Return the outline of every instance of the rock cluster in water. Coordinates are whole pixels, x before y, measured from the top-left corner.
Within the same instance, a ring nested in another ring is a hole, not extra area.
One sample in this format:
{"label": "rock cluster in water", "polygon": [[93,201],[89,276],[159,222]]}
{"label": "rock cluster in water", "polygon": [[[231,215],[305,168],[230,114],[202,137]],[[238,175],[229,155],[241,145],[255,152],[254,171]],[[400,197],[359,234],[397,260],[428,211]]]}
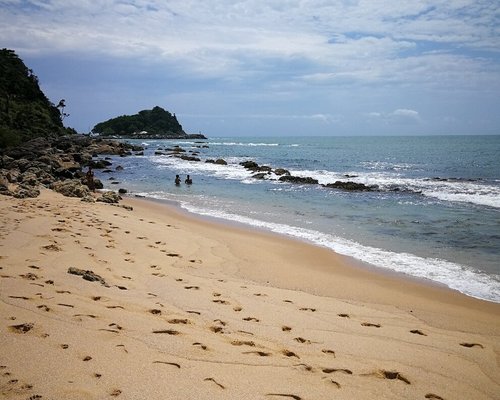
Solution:
{"label": "rock cluster in water", "polygon": [[[288,170],[281,168],[273,168],[269,166],[257,164],[255,161],[249,160],[238,163],[242,166],[253,173],[252,178],[264,180],[264,179],[275,180],[295,184],[320,184],[317,179],[310,177],[293,176]],[[178,146],[172,148],[162,149],[156,149],[154,154],[158,156],[169,156],[178,158],[189,161],[197,162],[201,162],[198,151],[190,151],[189,153],[184,149]],[[328,188],[349,191],[355,191],[368,192],[378,190],[378,186],[374,185],[369,186],[362,183],[358,183],[350,181],[338,181],[321,186]],[[227,165],[225,159],[208,159],[204,162],[221,165]],[[345,178],[354,178],[357,176],[351,175],[346,175]],[[206,144],[198,147],[208,147]]]}

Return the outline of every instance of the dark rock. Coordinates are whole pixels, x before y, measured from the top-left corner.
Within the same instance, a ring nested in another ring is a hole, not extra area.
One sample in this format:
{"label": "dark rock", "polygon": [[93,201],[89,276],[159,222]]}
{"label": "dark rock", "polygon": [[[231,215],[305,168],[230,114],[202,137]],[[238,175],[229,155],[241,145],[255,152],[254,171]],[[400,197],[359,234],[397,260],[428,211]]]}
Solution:
{"label": "dark rock", "polygon": [[240,162],[239,165],[240,165],[247,169],[254,170],[258,170],[259,166],[256,162],[252,161],[243,161],[245,162]]}
{"label": "dark rock", "polygon": [[110,191],[103,193],[101,197],[96,200],[99,202],[103,202],[111,204],[115,204],[122,200],[121,196],[115,192],[111,191]]}
{"label": "dark rock", "polygon": [[39,196],[41,191],[33,187],[26,185],[20,185],[14,190],[13,195],[13,197],[22,199],[27,198],[35,198]]}
{"label": "dark rock", "polygon": [[104,187],[103,183],[99,179],[94,177],[94,188],[97,189],[103,189]]}
{"label": "dark rock", "polygon": [[26,158],[20,158],[22,159],[17,159],[13,161],[10,165],[10,168],[13,169],[17,169],[21,172],[23,172],[27,170],[31,165],[32,160],[24,159]]}
{"label": "dark rock", "polygon": [[67,272],[74,275],[81,276],[85,280],[92,282],[100,282],[101,284],[106,286],[106,283],[104,279],[90,270],[85,270],[73,267],[69,267]]}
{"label": "dark rock", "polygon": [[0,158],[0,168],[10,168],[11,163],[15,160],[14,159],[6,155],[1,155]]}
{"label": "dark rock", "polygon": [[261,179],[259,180],[265,179],[265,177],[269,174],[265,173],[259,173],[252,175],[252,178],[257,179]]}
{"label": "dark rock", "polygon": [[59,168],[54,171],[54,175],[59,178],[69,179],[73,179],[74,177],[74,175],[72,171],[68,169],[60,168]]}
{"label": "dark rock", "polygon": [[68,197],[76,197],[80,198],[91,195],[91,193],[88,187],[84,185],[78,180],[67,180],[63,181],[55,182],[50,185],[50,189],[51,189]]}
{"label": "dark rock", "polygon": [[207,163],[215,164],[215,160],[211,159],[208,159],[204,162]]}
{"label": "dark rock", "polygon": [[279,176],[284,175],[291,175],[289,171],[285,169],[281,168],[278,168],[274,170],[274,173]]}
{"label": "dark rock", "polygon": [[364,184],[349,181],[347,182],[336,181],[335,183],[331,183],[323,186],[326,186],[324,187],[339,189],[349,191],[371,191],[374,189],[373,188]]}
{"label": "dark rock", "polygon": [[140,152],[135,153],[136,156],[144,156],[144,151],[140,151]]}
{"label": "dark rock", "polygon": [[316,179],[309,177],[300,177],[288,175],[284,175],[279,178],[279,181],[286,182],[302,184],[316,184],[320,183]]}
{"label": "dark rock", "polygon": [[197,161],[197,162],[201,161],[200,158],[192,156],[185,155],[182,155],[178,156],[180,159],[188,161]]}
{"label": "dark rock", "polygon": [[120,171],[124,170],[123,166],[119,165],[115,168],[117,170],[115,171]]}
{"label": "dark rock", "polygon": [[92,167],[94,169],[103,169],[112,165],[111,161],[99,159],[97,160],[91,160],[88,164],[88,166]]}
{"label": "dark rock", "polygon": [[85,196],[82,198],[81,199],[82,202],[93,203],[95,203],[95,198],[93,196],[89,195],[90,196]]}
{"label": "dark rock", "polygon": [[227,162],[223,159],[217,159],[215,162],[215,164],[222,165],[227,165]]}
{"label": "dark rock", "polygon": [[127,189],[121,188],[118,190],[119,195],[120,194],[126,194],[128,192]]}

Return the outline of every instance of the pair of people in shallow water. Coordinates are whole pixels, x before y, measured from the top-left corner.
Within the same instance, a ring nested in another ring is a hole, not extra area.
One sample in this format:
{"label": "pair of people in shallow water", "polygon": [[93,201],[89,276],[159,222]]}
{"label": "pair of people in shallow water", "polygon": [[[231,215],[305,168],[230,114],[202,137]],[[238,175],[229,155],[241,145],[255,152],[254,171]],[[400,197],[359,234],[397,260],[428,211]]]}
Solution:
{"label": "pair of people in shallow water", "polygon": [[[191,180],[190,175],[187,175],[187,178],[185,180],[185,184],[191,185],[192,183],[192,178]],[[175,182],[176,185],[180,185],[181,184],[181,180],[179,175],[176,175]]]}

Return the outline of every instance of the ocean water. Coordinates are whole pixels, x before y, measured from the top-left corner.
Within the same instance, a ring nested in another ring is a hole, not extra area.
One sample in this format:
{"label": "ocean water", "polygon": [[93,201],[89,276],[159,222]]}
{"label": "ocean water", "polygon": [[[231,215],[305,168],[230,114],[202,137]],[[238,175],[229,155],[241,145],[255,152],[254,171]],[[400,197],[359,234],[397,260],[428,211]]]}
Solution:
{"label": "ocean water", "polygon": [[[109,189],[126,188],[130,193],[175,202],[190,212],[237,222],[303,239],[372,265],[440,283],[471,296],[500,303],[500,136],[435,136],[427,137],[257,137],[211,138],[205,141],[163,141],[159,140],[129,141],[145,146],[145,156],[116,157],[112,166],[122,165],[124,169],[110,173],[98,172],[98,176]],[[279,182],[273,173],[262,180],[253,179],[251,172],[238,164],[248,160],[276,168],[285,168],[293,175],[319,179],[319,185],[303,185]],[[376,185],[377,190],[370,192],[347,192],[321,186],[338,180]],[[159,149],[171,148],[176,145],[197,155],[202,162],[187,161],[154,153]],[[192,186],[173,184],[176,173],[184,179],[189,173],[194,181]],[[229,165],[214,165],[204,160],[223,158]]]}

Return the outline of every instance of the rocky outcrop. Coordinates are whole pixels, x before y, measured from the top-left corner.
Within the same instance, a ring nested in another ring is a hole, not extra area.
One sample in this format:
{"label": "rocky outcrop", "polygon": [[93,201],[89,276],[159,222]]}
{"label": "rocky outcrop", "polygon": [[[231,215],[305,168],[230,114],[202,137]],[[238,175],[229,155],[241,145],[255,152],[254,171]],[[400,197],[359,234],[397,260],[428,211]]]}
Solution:
{"label": "rocky outcrop", "polygon": [[102,202],[112,204],[117,204],[122,198],[120,195],[115,192],[111,191],[103,192],[102,196],[97,199],[98,202]]}
{"label": "rocky outcrop", "polygon": [[363,191],[365,192],[372,191],[377,188],[374,186],[366,186],[365,184],[353,182],[351,181],[344,182],[340,181],[336,181],[336,182],[324,185],[325,187],[330,188],[339,189],[349,191]]}
{"label": "rocky outcrop", "polygon": [[319,184],[318,180],[310,177],[301,177],[289,175],[284,175],[279,178],[279,181],[286,182],[301,184]]}
{"label": "rocky outcrop", "polygon": [[[54,138],[37,138],[19,146],[6,149],[0,154],[0,194],[8,195],[22,198],[39,196],[40,187],[50,188],[66,196],[84,198],[88,199],[92,197],[87,185],[84,168],[89,166],[96,169],[109,167],[112,163],[105,159],[93,159],[98,155],[108,154],[124,156],[134,151],[143,151],[142,147],[110,140],[97,139],[81,135],[72,135]],[[94,178],[94,185],[98,190],[103,188],[102,182]]]}
{"label": "rocky outcrop", "polygon": [[279,176],[286,175],[291,175],[289,171],[285,169],[281,168],[278,168],[274,170],[274,173]]}
{"label": "rocky outcrop", "polygon": [[101,276],[95,273],[91,270],[85,270],[74,267],[69,267],[67,272],[70,274],[80,276],[85,280],[89,281],[90,282],[99,282],[103,285],[109,287]]}
{"label": "rocky outcrop", "polygon": [[70,180],[55,182],[50,185],[50,190],[51,189],[68,197],[75,197],[82,198],[91,195],[90,189],[85,185],[82,184],[80,180],[74,179],[75,180]]}
{"label": "rocky outcrop", "polygon": [[259,167],[259,166],[256,162],[252,161],[243,161],[245,162],[240,162],[239,165],[240,165],[247,169],[254,171],[258,171]]}

